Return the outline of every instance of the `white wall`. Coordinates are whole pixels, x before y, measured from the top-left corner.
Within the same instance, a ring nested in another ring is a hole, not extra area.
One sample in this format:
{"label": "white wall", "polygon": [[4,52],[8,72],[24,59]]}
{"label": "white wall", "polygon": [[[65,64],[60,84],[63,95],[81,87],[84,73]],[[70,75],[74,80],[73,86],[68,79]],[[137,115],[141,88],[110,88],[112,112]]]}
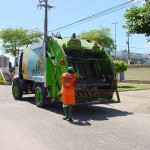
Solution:
{"label": "white wall", "polygon": [[0,68],[10,67],[9,66],[9,57],[3,56],[5,55],[0,55]]}

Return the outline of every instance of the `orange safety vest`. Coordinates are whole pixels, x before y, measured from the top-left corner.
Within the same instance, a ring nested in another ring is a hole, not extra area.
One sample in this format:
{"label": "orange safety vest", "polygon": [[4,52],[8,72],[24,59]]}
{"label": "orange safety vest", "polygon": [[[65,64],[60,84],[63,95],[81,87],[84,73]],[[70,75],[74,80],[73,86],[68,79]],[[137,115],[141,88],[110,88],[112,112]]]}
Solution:
{"label": "orange safety vest", "polygon": [[75,104],[75,96],[74,85],[76,78],[74,74],[64,73],[63,73],[61,77],[62,83],[61,91],[62,95],[62,100],[63,104]]}

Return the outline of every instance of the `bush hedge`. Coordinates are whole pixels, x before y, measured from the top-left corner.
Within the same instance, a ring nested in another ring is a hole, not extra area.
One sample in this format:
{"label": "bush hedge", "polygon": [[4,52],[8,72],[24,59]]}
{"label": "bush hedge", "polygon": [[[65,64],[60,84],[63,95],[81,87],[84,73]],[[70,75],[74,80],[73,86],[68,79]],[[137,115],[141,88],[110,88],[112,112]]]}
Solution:
{"label": "bush hedge", "polygon": [[115,73],[118,73],[123,72],[127,70],[127,63],[124,62],[119,60],[115,60],[114,62],[113,60],[114,68]]}

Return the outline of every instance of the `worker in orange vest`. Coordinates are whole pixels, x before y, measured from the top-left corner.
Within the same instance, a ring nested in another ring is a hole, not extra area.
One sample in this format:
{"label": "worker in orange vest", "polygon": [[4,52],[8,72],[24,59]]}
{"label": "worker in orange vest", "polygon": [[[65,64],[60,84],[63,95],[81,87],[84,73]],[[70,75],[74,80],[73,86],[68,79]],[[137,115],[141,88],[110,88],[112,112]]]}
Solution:
{"label": "worker in orange vest", "polygon": [[[62,85],[61,89],[62,97],[63,108],[65,116],[63,119],[64,120],[68,120],[69,118],[69,122],[73,122],[72,116],[73,110],[73,106],[75,103],[75,96],[74,85],[76,78],[75,74],[74,76],[74,71],[73,67],[68,67],[67,72],[68,73],[63,73],[61,77]],[[68,110],[69,108],[69,112]]]}

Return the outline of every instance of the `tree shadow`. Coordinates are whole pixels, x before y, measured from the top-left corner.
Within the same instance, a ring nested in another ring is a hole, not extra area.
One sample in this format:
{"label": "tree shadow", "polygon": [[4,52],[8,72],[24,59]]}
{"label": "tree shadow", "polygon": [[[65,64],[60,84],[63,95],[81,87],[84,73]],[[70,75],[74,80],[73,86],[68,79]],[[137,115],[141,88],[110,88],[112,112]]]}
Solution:
{"label": "tree shadow", "polygon": [[[98,121],[103,121],[111,119],[109,118],[118,117],[131,115],[134,113],[130,112],[124,111],[117,109],[116,109],[112,107],[110,109],[107,104],[105,105],[92,105],[90,106],[88,105],[74,106],[74,111],[73,115],[74,121],[72,124],[80,126],[91,126],[90,120]],[[46,109],[48,111],[64,116],[63,108],[61,103],[56,103],[46,106],[43,108],[41,109]],[[34,97],[23,97],[23,99],[22,100],[30,103],[34,105],[35,105]]]}
{"label": "tree shadow", "polygon": [[133,86],[118,86],[118,88],[136,88]]}

